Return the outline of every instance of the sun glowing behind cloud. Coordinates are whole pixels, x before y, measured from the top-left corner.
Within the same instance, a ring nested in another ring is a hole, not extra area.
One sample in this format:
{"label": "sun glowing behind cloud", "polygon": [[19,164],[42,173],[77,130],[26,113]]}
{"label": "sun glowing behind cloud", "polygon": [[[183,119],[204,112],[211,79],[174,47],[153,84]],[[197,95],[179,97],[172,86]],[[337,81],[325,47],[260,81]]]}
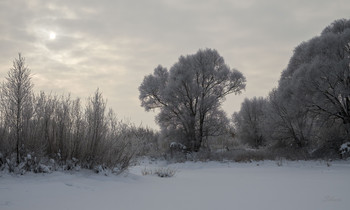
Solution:
{"label": "sun glowing behind cloud", "polygon": [[49,35],[49,39],[52,40],[56,39],[56,33],[54,32],[50,32]]}

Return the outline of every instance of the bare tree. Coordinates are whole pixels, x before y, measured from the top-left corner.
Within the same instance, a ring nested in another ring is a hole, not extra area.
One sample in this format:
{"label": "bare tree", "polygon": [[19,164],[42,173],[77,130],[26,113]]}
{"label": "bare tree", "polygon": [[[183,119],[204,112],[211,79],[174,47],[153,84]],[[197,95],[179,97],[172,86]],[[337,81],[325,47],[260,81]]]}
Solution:
{"label": "bare tree", "polygon": [[25,107],[31,106],[31,102],[32,92],[33,85],[31,81],[31,73],[30,69],[25,66],[25,59],[19,52],[19,57],[13,61],[13,66],[8,73],[6,80],[1,87],[2,94],[1,95],[1,104],[5,112],[5,116],[14,132],[16,141],[16,145],[17,163],[19,163],[21,158],[20,150],[20,146],[25,143],[23,140],[23,135],[22,135],[24,123],[24,111]]}
{"label": "bare tree", "polygon": [[54,128],[57,123],[55,121],[55,115],[58,113],[56,112],[58,105],[58,101],[57,96],[47,95],[43,92],[39,92],[41,93],[36,97],[35,110],[37,121],[36,126],[39,133],[38,132],[37,140],[40,141],[41,145],[45,146],[46,152],[46,153],[51,155],[52,154],[58,150],[55,146],[54,137],[55,139],[54,134],[56,129]]}
{"label": "bare tree", "polygon": [[105,140],[107,126],[105,117],[106,103],[102,96],[102,93],[97,89],[94,95],[90,98],[89,98],[87,106],[85,111],[87,126],[87,138],[88,142],[87,146],[88,156],[89,160],[91,158],[92,162],[96,161],[97,155],[101,147],[101,142]]}

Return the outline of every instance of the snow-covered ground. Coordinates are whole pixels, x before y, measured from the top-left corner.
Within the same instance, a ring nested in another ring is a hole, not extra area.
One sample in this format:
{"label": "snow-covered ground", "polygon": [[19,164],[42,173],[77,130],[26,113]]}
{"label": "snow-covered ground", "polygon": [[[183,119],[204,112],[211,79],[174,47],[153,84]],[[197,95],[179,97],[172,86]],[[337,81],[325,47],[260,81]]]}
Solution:
{"label": "snow-covered ground", "polygon": [[[150,164],[147,160],[139,165],[132,167],[127,174],[117,176],[111,175],[107,176],[94,174],[86,171],[75,172],[71,174],[64,172],[55,172],[51,174],[27,174],[23,176],[13,176],[6,174],[0,175],[0,210],[15,209],[31,209],[35,210],[70,209],[94,210],[113,209],[123,210],[130,209],[154,210],[183,209],[194,210],[233,209],[242,210],[246,209],[257,210],[320,210],[324,209],[335,210],[350,210],[350,161],[333,162],[330,164],[320,161],[277,162],[273,161],[246,163],[220,163],[216,162],[200,163],[191,162],[167,165],[163,162]],[[156,176],[143,176],[142,171],[155,169],[160,167],[167,167],[178,170],[174,177],[168,178],[160,178]]]}

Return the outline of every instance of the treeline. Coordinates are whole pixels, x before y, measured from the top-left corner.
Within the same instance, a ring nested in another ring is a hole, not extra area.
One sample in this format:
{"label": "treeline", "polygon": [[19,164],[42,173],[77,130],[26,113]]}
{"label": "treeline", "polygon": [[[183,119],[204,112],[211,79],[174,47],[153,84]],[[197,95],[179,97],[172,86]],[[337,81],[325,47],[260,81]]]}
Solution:
{"label": "treeline", "polygon": [[70,95],[62,96],[42,92],[34,94],[30,70],[26,67],[24,58],[19,54],[19,58],[14,60],[13,65],[1,86],[0,127],[0,169],[6,168],[10,171],[40,171],[44,164],[59,165],[70,168],[77,166],[92,169],[98,167],[114,169],[120,172],[127,168],[132,158],[139,155],[151,155],[157,153],[158,145],[157,134],[150,129],[136,126],[131,123],[118,120],[112,109],[107,109],[106,102],[98,88],[95,93],[84,102],[79,98],[73,99]]}
{"label": "treeline", "polygon": [[302,43],[296,47],[287,67],[282,73],[277,87],[271,91],[268,97],[247,99],[242,103],[241,110],[233,115],[236,135],[242,142],[252,147],[266,149],[270,151],[279,150],[285,155],[289,155],[295,158],[313,158],[339,157],[339,150],[342,144],[350,141],[350,20],[341,19],[334,22],[323,30],[320,36],[315,37],[308,41]]}

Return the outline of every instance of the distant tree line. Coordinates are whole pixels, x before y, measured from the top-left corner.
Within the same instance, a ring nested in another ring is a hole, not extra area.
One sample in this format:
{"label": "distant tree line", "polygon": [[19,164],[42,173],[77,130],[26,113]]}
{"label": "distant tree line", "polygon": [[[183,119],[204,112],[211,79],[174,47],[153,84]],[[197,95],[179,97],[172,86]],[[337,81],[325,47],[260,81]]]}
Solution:
{"label": "distant tree line", "polygon": [[127,168],[133,156],[155,153],[158,148],[157,133],[147,128],[137,127],[131,123],[118,120],[112,109],[107,110],[106,101],[99,89],[83,104],[80,98],[72,99],[70,95],[62,96],[41,92],[36,95],[33,91],[33,86],[30,69],[26,66],[24,57],[19,54],[18,58],[14,60],[13,65],[0,88],[1,101],[0,106],[0,169],[6,167],[11,171],[20,165],[22,170],[31,170],[43,161],[51,159],[63,165],[72,160],[81,167],[92,168],[99,166],[111,168],[117,168],[121,171]]}
{"label": "distant tree line", "polygon": [[342,144],[350,141],[350,20],[343,19],[335,21],[324,29],[320,35],[300,44],[296,47],[287,67],[282,73],[277,87],[271,91],[268,97],[247,99],[242,103],[241,110],[233,115],[233,120],[236,134],[242,142],[256,148],[263,148],[288,150],[300,155],[300,157],[336,157],[339,153],[339,149]]}

